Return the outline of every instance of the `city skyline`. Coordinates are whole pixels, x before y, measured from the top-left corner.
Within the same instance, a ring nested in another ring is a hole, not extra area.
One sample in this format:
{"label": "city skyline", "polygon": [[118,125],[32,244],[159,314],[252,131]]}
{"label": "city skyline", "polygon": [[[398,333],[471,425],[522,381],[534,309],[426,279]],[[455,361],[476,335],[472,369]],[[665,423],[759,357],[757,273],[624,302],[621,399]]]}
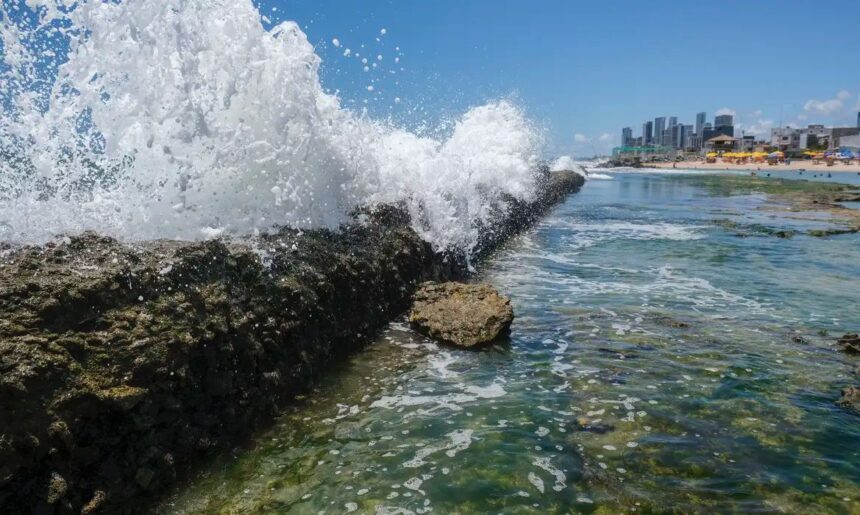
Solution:
{"label": "city skyline", "polygon": [[[431,3],[312,0],[259,0],[259,6],[272,23],[294,19],[306,33],[322,59],[323,86],[340,94],[345,105],[368,109],[373,116],[390,116],[397,123],[421,123],[432,127],[492,98],[514,98],[546,132],[548,154],[584,156],[607,152],[618,143],[620,127],[638,125],[662,112],[693,124],[698,111],[733,113],[736,126],[748,133],[768,134],[772,126],[815,123],[834,125],[853,122],[860,99],[860,68],[845,65],[846,43],[833,35],[854,33],[853,17],[832,17],[825,23],[809,23],[807,3],[786,0],[777,8],[768,3],[744,4],[743,14],[722,25],[716,34],[703,28],[703,20],[725,20],[727,10],[724,4],[695,5],[670,1],[645,5],[616,0],[583,4],[548,0],[539,7],[512,0],[460,2],[445,0]],[[784,60],[753,52],[757,41],[784,41],[792,47],[792,62],[814,66],[815,73],[793,74]],[[385,58],[379,68],[364,73],[360,59],[343,57],[346,47],[354,51],[362,45]],[[796,43],[784,37],[784,27],[795,27],[816,45]],[[403,55],[396,75],[387,75],[397,46]],[[845,0],[827,4],[834,13],[853,9],[855,5]],[[673,30],[651,30],[655,23]],[[661,49],[657,52],[641,52],[641,48]],[[373,79],[374,92],[366,90]]]}
{"label": "city skyline", "polygon": [[720,134],[734,137],[734,115],[723,112],[715,115],[713,123],[707,122],[707,112],[698,112],[696,116],[695,125],[679,122],[679,117],[675,116],[666,117],[660,116],[642,123],[642,130],[639,136],[634,136],[635,132],[630,126],[623,127],[619,147],[641,147],[646,146],[671,148],[676,150],[701,149],[706,141]]}
{"label": "city skyline", "polygon": [[771,127],[769,134],[747,133],[740,128],[736,131],[734,115],[722,111],[714,115],[713,122],[708,122],[707,112],[698,112],[695,117],[695,124],[686,124],[676,116],[660,116],[642,123],[642,129],[638,136],[631,126],[622,127],[619,145],[611,150],[613,154],[630,157],[669,156],[692,152],[703,154],[710,151],[731,149],[745,151],[771,149],[796,153],[809,150],[837,150],[844,148],[854,151],[860,146],[860,106],[856,113],[856,123],[837,126],[826,126],[822,124],[811,124],[801,127],[792,124],[780,127]]}

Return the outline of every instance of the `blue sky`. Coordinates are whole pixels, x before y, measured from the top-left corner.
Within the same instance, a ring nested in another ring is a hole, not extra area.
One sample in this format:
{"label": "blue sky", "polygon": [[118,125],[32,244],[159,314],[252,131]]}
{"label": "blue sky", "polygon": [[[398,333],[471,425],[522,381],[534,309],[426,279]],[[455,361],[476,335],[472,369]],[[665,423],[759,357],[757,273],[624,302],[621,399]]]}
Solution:
{"label": "blue sky", "polygon": [[[294,19],[301,25],[324,60],[324,85],[338,90],[348,105],[365,106],[376,115],[390,114],[404,123],[431,123],[454,116],[470,106],[498,97],[515,97],[547,131],[550,152],[586,155],[606,151],[618,143],[622,126],[630,125],[638,135],[643,121],[664,114],[692,124],[697,111],[707,111],[710,119],[720,108],[735,111],[747,131],[767,132],[776,124],[847,124],[855,122],[860,92],[860,3],[856,0],[810,1],[620,1],[579,2],[555,0],[256,0],[263,13],[274,20]],[[384,56],[376,68],[364,73],[361,58],[342,56],[346,48],[372,58]],[[335,37],[342,45],[338,48],[331,43]],[[401,53],[401,63],[392,62]]]}
{"label": "blue sky", "polygon": [[546,132],[549,154],[585,156],[606,152],[619,143],[622,126],[630,126],[638,136],[643,121],[660,116],[677,116],[682,123],[694,123],[695,113],[706,110],[710,121],[716,112],[734,112],[742,130],[766,136],[772,126],[809,124],[854,125],[860,105],[860,0],[833,0],[815,3],[804,0],[724,0],[720,2],[604,0],[593,2],[550,0],[254,0],[270,25],[289,19],[299,23],[322,58],[323,85],[339,94],[346,106],[368,110],[376,117],[389,117],[411,128],[438,128],[441,122],[453,120],[469,107],[499,98],[514,98]]}

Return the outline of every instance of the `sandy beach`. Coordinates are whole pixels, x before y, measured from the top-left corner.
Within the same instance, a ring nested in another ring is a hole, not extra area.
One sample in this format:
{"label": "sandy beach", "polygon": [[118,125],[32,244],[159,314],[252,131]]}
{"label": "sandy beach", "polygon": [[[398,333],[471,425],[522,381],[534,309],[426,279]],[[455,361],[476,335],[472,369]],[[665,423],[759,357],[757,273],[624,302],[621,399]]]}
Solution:
{"label": "sandy beach", "polygon": [[715,163],[708,163],[700,161],[660,162],[644,164],[643,167],[662,168],[692,169],[713,170],[756,171],[787,171],[802,170],[811,172],[832,173],[842,173],[851,172],[860,173],[860,164],[854,163],[846,165],[841,163],[828,166],[824,163],[815,164],[810,160],[793,160],[788,165],[781,163],[777,165],[769,165],[765,163],[748,163],[740,164],[719,162]]}

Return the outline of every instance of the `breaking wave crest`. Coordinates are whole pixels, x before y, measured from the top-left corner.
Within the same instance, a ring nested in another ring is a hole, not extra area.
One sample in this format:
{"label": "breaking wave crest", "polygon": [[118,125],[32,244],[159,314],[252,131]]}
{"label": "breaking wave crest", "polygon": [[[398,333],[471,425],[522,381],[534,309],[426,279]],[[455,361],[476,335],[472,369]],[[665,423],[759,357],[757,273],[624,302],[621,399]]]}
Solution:
{"label": "breaking wave crest", "polygon": [[357,205],[374,202],[404,202],[418,231],[437,248],[470,250],[477,240],[476,223],[490,217],[490,206],[507,196],[528,200],[534,193],[534,172],[542,137],[516,104],[502,100],[468,110],[454,125],[447,138],[427,138],[342,107],[339,97],[324,92],[319,75],[320,59],[297,23],[286,21],[266,30],[251,0],[185,0],[133,1],[11,0],[0,8],[0,81],[9,86],[0,96],[0,241],[37,242],[90,229],[129,240],[156,238],[198,239],[214,234],[246,235],[282,224],[303,228],[338,226]]}

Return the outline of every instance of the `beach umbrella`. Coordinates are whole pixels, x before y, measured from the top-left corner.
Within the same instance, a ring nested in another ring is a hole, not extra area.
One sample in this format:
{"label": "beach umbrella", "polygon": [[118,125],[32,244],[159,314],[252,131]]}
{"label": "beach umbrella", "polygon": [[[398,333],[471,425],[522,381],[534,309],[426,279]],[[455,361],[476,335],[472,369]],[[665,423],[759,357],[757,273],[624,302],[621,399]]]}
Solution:
{"label": "beach umbrella", "polygon": [[715,152],[710,152],[706,154],[706,157],[717,157],[718,154]]}

